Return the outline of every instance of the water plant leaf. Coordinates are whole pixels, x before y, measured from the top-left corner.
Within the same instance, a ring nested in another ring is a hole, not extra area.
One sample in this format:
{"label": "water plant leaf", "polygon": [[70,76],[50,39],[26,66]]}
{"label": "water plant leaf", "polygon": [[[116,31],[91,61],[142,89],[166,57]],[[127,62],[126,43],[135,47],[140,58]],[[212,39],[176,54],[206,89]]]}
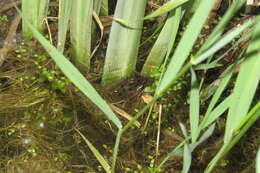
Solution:
{"label": "water plant leaf", "polygon": [[190,99],[189,114],[189,118],[191,130],[191,133],[192,143],[195,143],[199,134],[198,123],[199,125],[199,113],[200,107],[199,90],[199,86],[195,72],[191,67],[191,82]]}
{"label": "water plant leaf", "polygon": [[41,35],[28,21],[28,26],[29,26],[34,36],[42,45],[47,51],[60,69],[71,81],[74,85],[90,99],[96,106],[100,108],[111,121],[120,129],[122,128],[122,124],[118,118],[114,113],[109,106],[105,101],[97,92],[94,88],[85,78],[72,63],[59,52],[54,46],[50,44],[48,40],[45,39],[43,35]]}
{"label": "water plant leaf", "polygon": [[187,140],[186,143],[184,145],[183,160],[183,166],[182,173],[188,173],[191,165],[192,157],[190,148],[188,142],[187,144]]}
{"label": "water plant leaf", "polygon": [[127,23],[126,25],[114,20],[112,24],[111,32],[110,32],[105,61],[104,69],[102,79],[102,84],[105,86],[110,87],[117,84],[134,73],[138,52],[142,30],[143,22],[143,18],[146,6],[146,0],[126,0],[128,1],[122,0],[118,0],[117,3],[115,13],[113,18],[122,21],[126,21]]}
{"label": "water plant leaf", "polygon": [[83,72],[87,72],[89,69],[90,64],[91,46],[91,32],[92,20],[93,4],[93,0],[75,0],[77,1],[72,1],[72,7],[70,25],[71,45],[71,49],[73,56],[73,60],[78,69]]}
{"label": "water plant leaf", "polygon": [[211,136],[212,136],[213,133],[215,128],[215,123],[211,125],[203,134],[199,139],[197,142],[190,144],[190,148],[191,152],[193,152],[195,148],[205,141]]}
{"label": "water plant leaf", "polygon": [[226,34],[213,45],[206,51],[197,57],[192,60],[192,64],[196,65],[200,63],[206,59],[210,56],[212,55],[220,49],[226,45],[231,41],[238,36],[245,30],[253,25],[254,25],[257,20],[257,19],[254,20],[252,19],[233,29]]}
{"label": "water plant leaf", "polygon": [[[218,101],[219,101],[221,95],[227,86],[231,78],[233,73],[232,74],[233,66],[231,66],[227,71],[227,72],[223,78],[224,79],[217,79],[220,80],[220,84],[218,85],[217,89],[214,94],[211,100],[204,117],[202,123],[201,121],[200,127],[204,128],[206,123],[207,125],[210,124],[206,121],[208,121],[212,123],[212,120],[215,119],[216,116],[214,116],[213,115],[215,115],[221,113],[215,110],[214,114],[211,114],[213,109]],[[225,101],[225,105],[222,106],[228,105],[226,102],[228,101]],[[208,117],[212,115],[213,117]],[[224,107],[220,107],[222,108]],[[209,119],[211,120],[208,120]]]}
{"label": "water plant leaf", "polygon": [[177,35],[180,22],[181,14],[181,7],[177,8],[177,9],[170,13],[159,35],[150,52],[148,56],[142,69],[142,75],[152,77],[153,74],[159,72],[159,69],[164,59],[167,52],[170,52],[175,40],[176,36]]}
{"label": "water plant leaf", "polygon": [[229,96],[217,106],[207,115],[207,118],[205,115],[205,117],[201,123],[199,127],[201,129],[205,128],[206,127],[212,123],[220,117],[218,116],[221,116],[230,106],[232,99],[232,95]]}
{"label": "water plant leaf", "polygon": [[199,50],[196,54],[197,57],[199,55],[203,52],[210,47],[213,43],[219,39],[224,31],[225,28],[229,23],[231,19],[242,6],[246,1],[247,0],[236,0],[238,1],[233,1],[231,5],[220,21],[214,29],[213,31],[207,39],[203,44]]}
{"label": "water plant leaf", "polygon": [[72,1],[70,0],[60,0],[59,3],[59,7],[58,24],[58,34],[57,49],[62,53],[63,53],[66,40],[66,36],[67,36],[69,20],[71,13]]}
{"label": "water plant leaf", "polygon": [[202,0],[198,8],[193,16],[190,21],[185,32],[184,33],[177,47],[164,75],[157,89],[156,94],[157,95],[162,95],[174,82],[178,73],[182,67],[184,63],[188,57],[191,51],[194,44],[197,39],[202,28],[213,5],[214,5],[214,1],[210,0]]}
{"label": "water plant leaf", "polygon": [[107,173],[112,173],[110,169],[110,165],[108,163],[100,153],[88,139],[77,129],[75,127],[75,129],[79,134],[87,145],[97,159],[106,172]]}
{"label": "water plant leaf", "polygon": [[260,40],[260,22],[258,22],[253,32],[252,39],[246,52],[245,58],[244,62],[240,65],[240,71],[237,78],[234,89],[232,102],[229,110],[227,119],[224,140],[226,142],[230,140],[234,134],[234,130],[241,122],[246,116],[249,109],[258,85],[260,78],[260,54],[259,50]]}
{"label": "water plant leaf", "polygon": [[238,142],[252,125],[259,119],[260,115],[260,101],[258,101],[258,102],[250,111],[247,115],[246,117],[250,117],[245,123],[244,125],[234,137],[233,139],[225,143],[224,144],[217,154],[215,156],[210,162],[204,172],[205,173],[210,173],[220,159],[232,149],[234,145],[238,143]]}
{"label": "water plant leaf", "polygon": [[147,19],[149,19],[159,16],[172,10],[176,8],[189,1],[190,0],[172,0],[170,1],[169,1],[156,10],[150,14],[144,17],[145,21]]}
{"label": "water plant leaf", "polygon": [[21,1],[22,7],[22,29],[23,37],[28,40],[32,38],[32,34],[30,29],[25,20],[29,21],[39,32],[42,32],[44,28],[44,20],[47,15],[48,8],[49,4],[49,0],[23,0]]}

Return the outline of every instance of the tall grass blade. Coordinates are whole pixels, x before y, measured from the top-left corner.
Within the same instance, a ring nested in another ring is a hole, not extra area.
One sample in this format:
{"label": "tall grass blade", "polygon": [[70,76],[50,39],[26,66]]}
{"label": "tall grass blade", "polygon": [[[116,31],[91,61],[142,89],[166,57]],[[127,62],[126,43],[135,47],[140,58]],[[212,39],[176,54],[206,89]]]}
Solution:
{"label": "tall grass blade", "polygon": [[57,49],[62,53],[63,53],[66,40],[66,38],[68,30],[68,26],[71,13],[72,1],[70,0],[59,0],[59,8],[58,25],[58,34]]}
{"label": "tall grass blade", "polygon": [[135,68],[138,52],[140,41],[141,34],[142,30],[143,20],[142,20],[144,15],[146,4],[146,0],[130,0],[124,1],[126,0],[118,0],[114,16],[114,18],[119,19],[126,22],[130,25],[124,25],[117,21],[113,21],[107,49],[105,61],[104,70],[102,78],[102,84],[106,86],[114,85],[133,74]]}
{"label": "tall grass blade", "polygon": [[159,72],[159,69],[165,57],[166,53],[170,51],[168,47],[172,47],[171,43],[174,43],[178,31],[181,15],[181,9],[180,7],[170,13],[164,25],[164,26],[157,39],[148,56],[142,69],[142,75],[152,77],[153,74]]}
{"label": "tall grass blade", "polygon": [[186,3],[184,8],[185,8],[184,20],[187,21],[189,21],[192,16],[198,7],[201,1],[202,0],[192,0]]}
{"label": "tall grass blade", "polygon": [[97,159],[106,172],[107,173],[112,173],[110,169],[110,166],[104,158],[100,153],[92,144],[78,129],[75,129],[79,134],[88,146],[91,151]]}
{"label": "tall grass blade", "polygon": [[188,141],[188,136],[187,131],[185,127],[182,123],[180,123],[180,127],[183,134],[185,138],[185,140],[183,152],[183,166],[182,173],[188,173],[188,172],[190,168],[192,157],[190,147]]}
{"label": "tall grass blade", "polygon": [[113,153],[112,162],[112,168],[111,169],[112,173],[116,172],[115,171],[117,157],[119,148],[120,141],[122,133],[122,131],[123,130],[119,129],[117,135],[115,144]]}
{"label": "tall grass blade", "polygon": [[50,0],[37,0],[39,1],[38,6],[38,15],[37,13],[38,19],[38,25],[37,27],[40,32],[43,32],[44,28],[44,21],[46,18],[48,13],[49,5]]}
{"label": "tall grass blade", "polygon": [[76,66],[83,72],[87,72],[89,69],[90,64],[91,46],[91,32],[92,18],[93,4],[93,0],[74,0],[76,1],[72,1],[72,5],[71,20],[70,24],[71,42],[73,58],[73,60]]}
{"label": "tall grass blade", "polygon": [[47,15],[48,8],[49,4],[49,0],[22,0],[22,29],[23,37],[26,39],[30,39],[32,38],[32,34],[28,25],[27,24],[26,20],[30,22],[38,31],[42,33],[44,28],[44,19]]}
{"label": "tall grass blade", "polygon": [[197,55],[201,54],[203,52],[210,47],[213,43],[219,39],[222,33],[223,33],[225,28],[229,23],[231,19],[242,6],[246,1],[247,0],[236,0],[238,1],[233,1],[232,4],[219,23],[215,28],[208,38],[207,39],[200,49],[196,54]]}
{"label": "tall grass blade", "polygon": [[144,17],[145,21],[147,19],[149,19],[159,16],[172,10],[176,8],[189,1],[190,0],[171,0],[169,1],[156,10],[150,14]]}
{"label": "tall grass blade", "polygon": [[184,144],[183,160],[183,166],[182,173],[188,173],[191,165],[192,157],[189,145],[187,142]]}
{"label": "tall grass blade", "polygon": [[70,61],[66,58],[53,46],[45,39],[29,22],[27,23],[31,30],[35,38],[39,39],[38,40],[47,51],[60,69],[80,91],[84,93],[96,106],[100,108],[111,121],[120,129],[122,128],[122,125],[120,121],[117,117],[113,112],[109,106],[105,101],[97,92],[94,88],[84,77],[73,65]]}
{"label": "tall grass blade", "polygon": [[254,123],[259,119],[260,115],[260,101],[258,101],[258,102],[250,111],[247,115],[247,117],[251,117],[250,118],[231,141],[229,141],[226,143],[224,143],[224,144],[217,154],[215,156],[208,165],[204,173],[210,173],[213,169],[217,163],[224,155],[230,151],[233,147],[241,138]]}
{"label": "tall grass blade", "polygon": [[233,29],[226,34],[219,40],[206,51],[193,60],[192,59],[192,64],[196,65],[207,59],[208,57],[212,55],[226,45],[240,34],[245,30],[255,24],[256,21],[260,19],[259,18],[255,20],[250,20],[243,24],[239,26],[234,29]]}
{"label": "tall grass blade", "polygon": [[197,39],[205,21],[206,21],[208,15],[211,9],[214,4],[214,0],[203,0],[196,11],[187,27],[187,28],[182,37],[179,44],[178,45],[171,60],[170,64],[169,64],[160,84],[157,90],[156,95],[160,95],[171,86],[176,79],[176,77],[178,73],[182,67],[185,61],[188,57],[191,51],[194,44]]}
{"label": "tall grass blade", "polygon": [[228,114],[227,120],[224,141],[226,142],[232,138],[235,128],[239,125],[246,115],[249,109],[255,93],[257,87],[260,79],[260,54],[259,50],[260,40],[260,23],[259,21],[255,28],[253,32],[252,40],[247,50],[246,54],[246,58],[242,64],[235,85],[233,94],[233,98]]}
{"label": "tall grass blade", "polygon": [[199,115],[200,107],[199,90],[199,86],[195,72],[192,68],[191,70],[191,84],[190,99],[189,114],[189,118],[191,129],[191,133],[192,143],[195,143],[199,134],[199,128],[198,130],[199,121],[200,113]]}

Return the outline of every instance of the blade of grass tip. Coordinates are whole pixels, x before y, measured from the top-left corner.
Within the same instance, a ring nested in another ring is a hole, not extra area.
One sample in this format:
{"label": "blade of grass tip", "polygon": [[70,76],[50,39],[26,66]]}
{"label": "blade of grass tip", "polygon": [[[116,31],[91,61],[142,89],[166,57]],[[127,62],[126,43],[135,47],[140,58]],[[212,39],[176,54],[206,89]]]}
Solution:
{"label": "blade of grass tip", "polygon": [[70,24],[71,44],[72,52],[73,56],[73,60],[78,69],[83,72],[87,72],[89,69],[90,64],[91,46],[91,34],[92,18],[93,4],[93,0],[75,0],[77,1],[72,1],[72,7]]}
{"label": "blade of grass tip", "polygon": [[79,130],[75,128],[75,129],[82,138],[89,148],[94,155],[97,159],[106,172],[107,173],[112,173],[110,169],[110,165],[108,163],[100,153],[92,144]]}
{"label": "blade of grass tip", "polygon": [[159,16],[172,10],[176,8],[189,1],[190,0],[171,0],[169,1],[156,10],[150,14],[144,17],[144,20],[153,18]]}
{"label": "blade of grass tip", "polygon": [[210,173],[213,169],[219,160],[233,148],[235,144],[239,143],[238,142],[252,125],[259,119],[260,115],[260,100],[251,110],[248,114],[248,115],[246,116],[251,117],[241,129],[237,135],[230,141],[229,141],[222,146],[222,147],[212,160],[211,160],[206,169],[204,172],[205,173]]}
{"label": "blade of grass tip", "polygon": [[66,40],[66,36],[67,36],[69,20],[71,13],[72,1],[70,0],[59,0],[59,7],[58,24],[58,34],[57,49],[62,53],[63,53]]}
{"label": "blade of grass tip", "polygon": [[179,26],[181,11],[180,7],[170,13],[166,21],[164,26],[159,35],[148,56],[142,69],[141,75],[148,76],[152,77],[154,73],[158,73],[159,72],[159,68],[161,65],[164,59],[169,47],[171,48],[173,47],[168,45],[172,43],[173,42],[174,43],[177,33]]}
{"label": "blade of grass tip", "polygon": [[[146,4],[146,0],[126,0],[128,1],[122,0],[118,0],[117,3],[114,18],[118,21],[113,21],[111,30],[106,54],[105,61],[104,69],[102,79],[102,85],[110,87],[117,84],[134,73],[140,42],[142,32],[143,20],[142,20],[145,12]],[[123,23],[118,22],[119,19],[128,23],[127,25],[121,24]]]}
{"label": "blade of grass tip", "polygon": [[214,0],[203,0],[196,11],[188,25],[186,30],[183,35],[175,51],[170,63],[167,68],[167,69],[157,90],[156,95],[162,95],[174,82],[178,73],[182,67],[189,55],[195,42],[196,41],[203,26],[211,9],[214,4]]}
{"label": "blade of grass tip", "polygon": [[195,72],[191,67],[191,84],[190,99],[189,114],[189,118],[191,129],[192,144],[193,143],[195,143],[199,135],[199,131],[198,127],[200,115],[199,113],[200,109],[199,89],[199,86]]}
{"label": "blade of grass tip", "polygon": [[220,39],[211,46],[211,48],[210,48],[199,56],[190,61],[194,65],[196,65],[207,59],[208,57],[212,55],[223,47],[228,44],[235,38],[241,34],[242,32],[256,23],[257,19],[254,20],[252,19],[237,27],[233,29],[226,34]]}
{"label": "blade of grass tip", "polygon": [[104,99],[99,95],[95,89],[73,65],[72,65],[70,61],[66,58],[53,46],[28,22],[29,23],[27,23],[32,32],[34,36],[42,45],[47,51],[52,58],[60,69],[80,91],[84,93],[96,106],[100,108],[109,119],[121,130],[122,126],[121,122],[111,109]]}
{"label": "blade of grass tip", "polygon": [[237,78],[234,89],[233,94],[233,99],[228,113],[225,132],[224,141],[228,141],[233,135],[235,128],[239,125],[246,115],[249,109],[255,93],[260,79],[260,55],[259,51],[260,39],[260,22],[258,22],[254,29],[251,41],[246,52],[246,58],[240,67],[240,71]]}
{"label": "blade of grass tip", "polygon": [[207,70],[212,69],[223,66],[223,65],[216,62],[211,62],[213,63],[201,64],[197,65],[195,68],[195,70]]}

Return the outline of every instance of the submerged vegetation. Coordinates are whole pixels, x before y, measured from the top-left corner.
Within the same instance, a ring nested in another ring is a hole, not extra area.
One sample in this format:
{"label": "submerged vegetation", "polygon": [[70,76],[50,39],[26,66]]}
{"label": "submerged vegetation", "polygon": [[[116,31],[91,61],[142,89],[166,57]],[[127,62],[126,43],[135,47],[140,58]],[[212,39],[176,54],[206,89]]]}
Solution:
{"label": "submerged vegetation", "polygon": [[[0,51],[0,160],[0,172],[8,173],[19,172],[49,173],[100,172],[112,173],[125,172],[143,173],[176,172],[233,172],[256,171],[259,160],[259,139],[260,129],[259,125],[260,107],[259,83],[260,77],[260,15],[246,8],[246,0],[172,0],[166,1],[126,0],[21,0],[21,9],[19,3],[11,3],[0,11],[0,22],[4,27],[0,29],[0,41],[4,43]],[[20,21],[19,14],[22,18],[21,32],[18,26]],[[242,162],[238,157],[246,158]]]}

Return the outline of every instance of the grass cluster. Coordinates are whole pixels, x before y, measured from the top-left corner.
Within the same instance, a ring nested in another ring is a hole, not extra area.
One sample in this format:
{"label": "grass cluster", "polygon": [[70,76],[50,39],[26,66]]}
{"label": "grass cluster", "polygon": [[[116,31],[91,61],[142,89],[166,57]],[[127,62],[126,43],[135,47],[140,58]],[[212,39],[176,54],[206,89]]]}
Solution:
{"label": "grass cluster", "polygon": [[[41,1],[40,5],[28,6],[28,0],[22,0],[23,28],[26,39],[29,31],[46,50],[60,69],[80,91],[96,105],[117,128],[117,133],[111,162],[104,158],[91,142],[81,133],[79,129],[75,129],[82,137],[100,164],[107,173],[115,173],[117,160],[120,147],[120,140],[125,134],[143,114],[147,114],[147,109],[151,110],[153,106],[172,86],[176,85],[179,78],[186,74],[190,74],[189,109],[189,126],[179,123],[185,139],[149,172],[157,173],[170,158],[177,155],[183,157],[183,173],[189,172],[192,161],[192,152],[213,134],[216,120],[227,111],[223,143],[222,147],[205,169],[205,173],[211,172],[218,162],[239,140],[260,116],[260,101],[253,102],[260,78],[260,56],[259,51],[260,39],[260,21],[259,16],[250,19],[224,33],[229,22],[244,4],[246,0],[238,0],[233,2],[204,42],[194,51],[195,46],[216,1],[210,0],[193,1],[185,0],[175,0],[169,1],[145,17],[146,0],[132,1],[118,0],[116,7],[108,43],[102,80],[102,85],[111,86],[132,75],[135,69],[143,26],[143,21],[152,19],[162,15],[166,15],[165,23],[154,45],[151,50],[142,70],[142,74],[150,76],[156,71],[160,76],[154,92],[153,99],[128,122],[124,125],[108,104],[80,71],[85,73],[90,66],[91,34],[94,13],[99,14],[103,0],[93,6],[93,0],[84,1],[84,0],[73,1],[60,0],[58,49],[42,36],[42,30],[39,26],[42,22],[43,14],[35,15],[27,14],[26,8],[30,8],[30,12],[38,13],[46,8],[47,2]],[[223,57],[216,58],[214,54],[233,41],[238,44],[248,37],[252,38],[249,43],[235,60],[218,79],[218,86],[211,94],[208,100],[208,104],[204,113],[201,110],[201,94],[205,84],[198,74],[201,69],[205,75],[209,68],[216,68]],[[70,23],[71,43],[75,67],[62,53],[65,45],[68,23]],[[179,25],[187,23],[184,31],[180,36]],[[223,95],[228,87],[233,89],[229,95]],[[184,18],[185,14],[192,15],[190,19]],[[179,42],[174,41],[179,36]],[[31,16],[38,16],[32,20]],[[237,67],[239,72],[235,74]]]}

